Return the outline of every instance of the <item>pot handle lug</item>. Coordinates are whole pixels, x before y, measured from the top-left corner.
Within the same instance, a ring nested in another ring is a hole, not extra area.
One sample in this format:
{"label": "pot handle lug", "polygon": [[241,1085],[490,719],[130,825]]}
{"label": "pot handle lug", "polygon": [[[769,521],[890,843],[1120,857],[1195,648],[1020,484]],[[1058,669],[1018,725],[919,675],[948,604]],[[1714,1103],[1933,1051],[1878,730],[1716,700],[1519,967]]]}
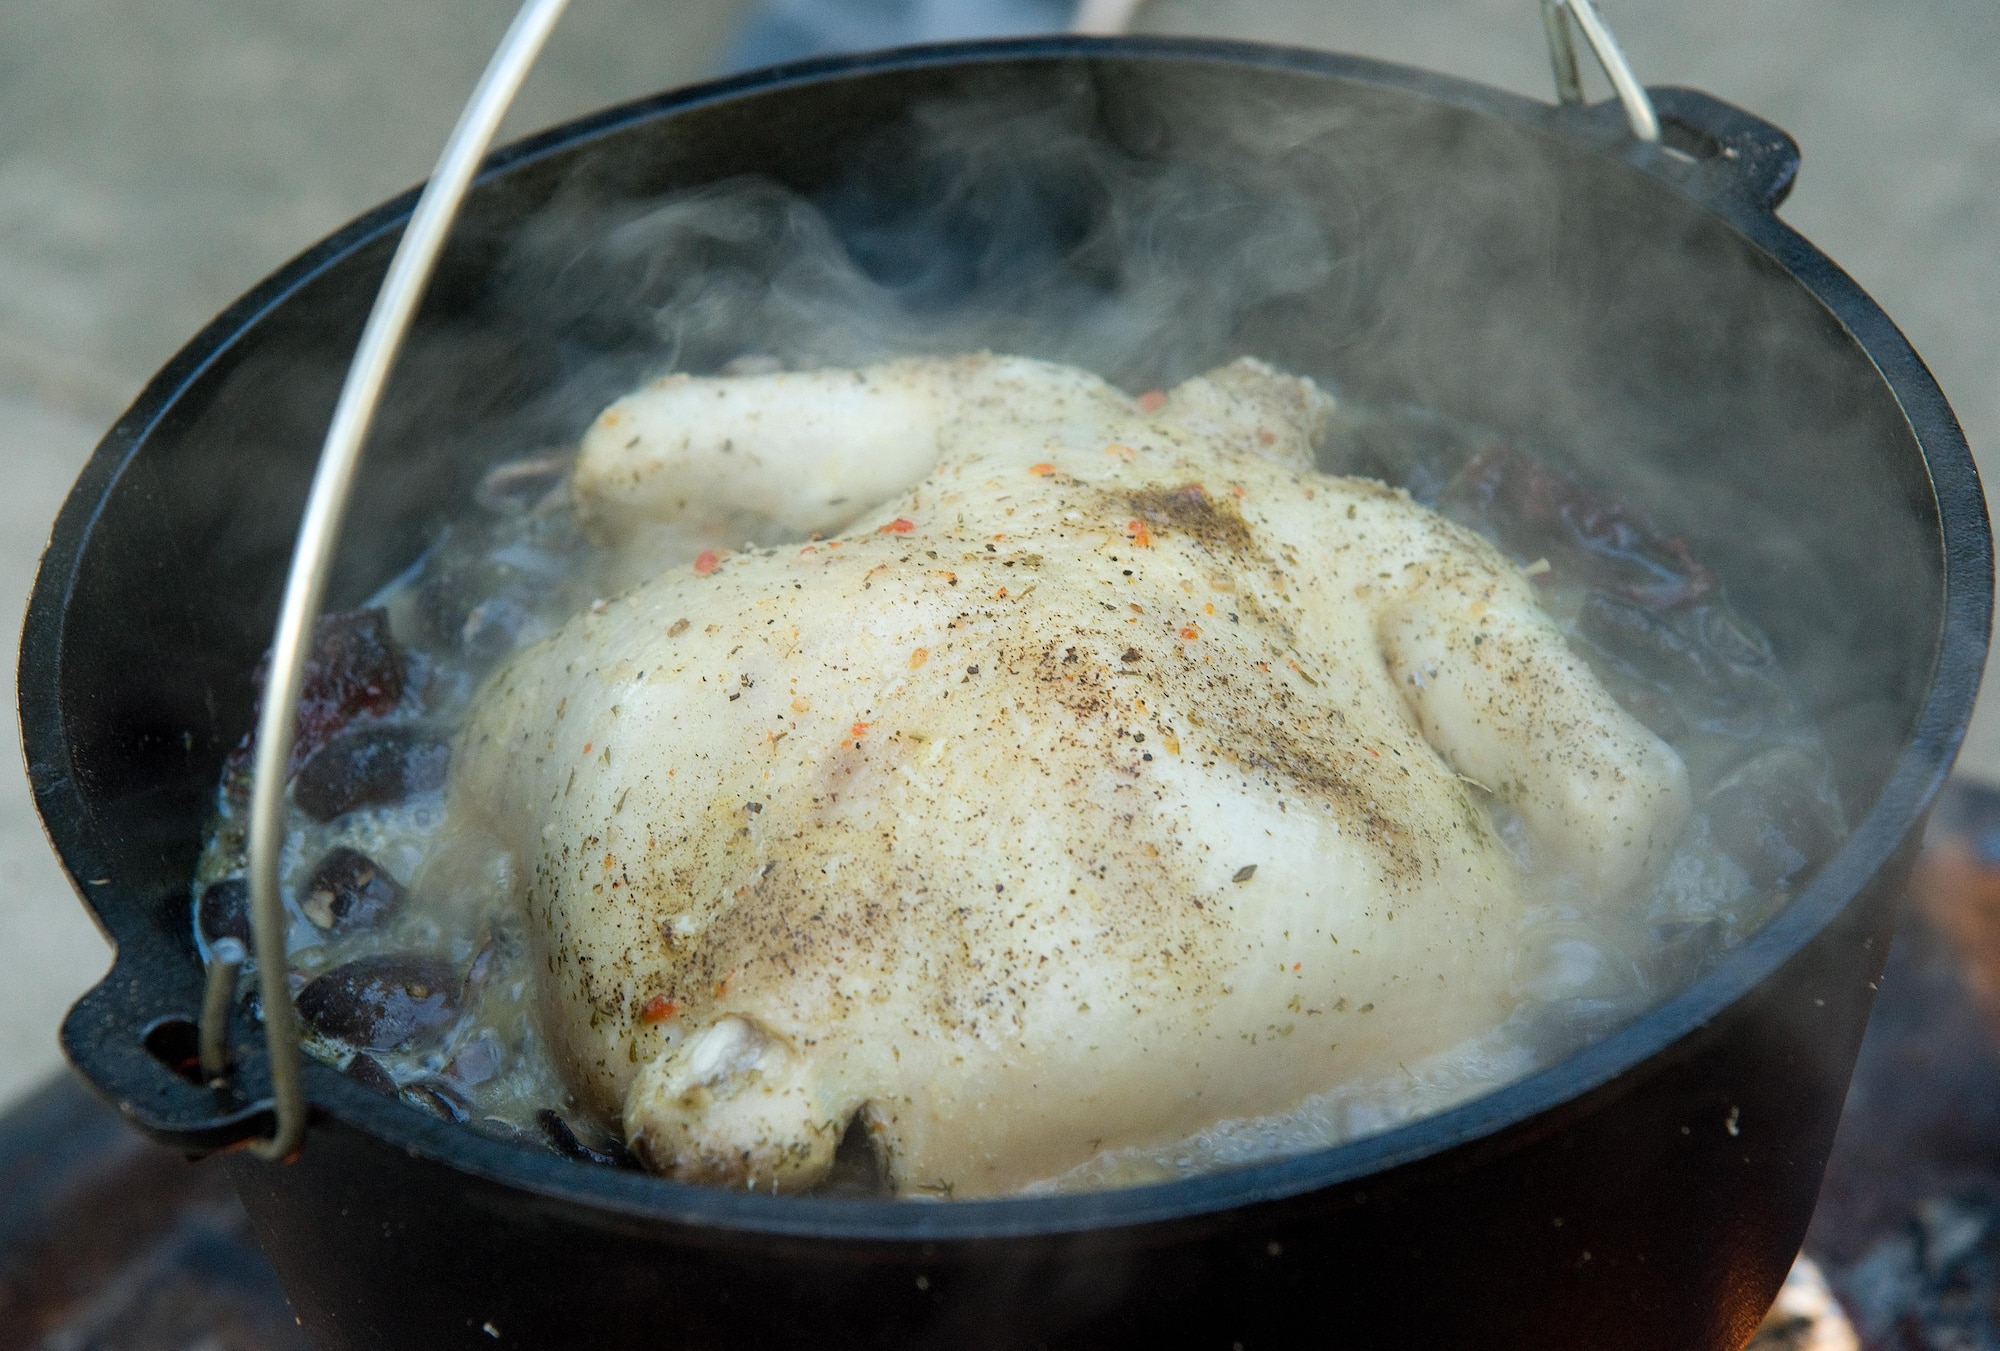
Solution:
{"label": "pot handle lug", "polygon": [[1734,195],[1765,212],[1774,212],[1787,199],[1795,183],[1801,160],[1799,146],[1786,131],[1737,107],[1698,90],[1679,87],[1661,87],[1648,90],[1662,122],[1667,147],[1723,168],[1717,179],[1718,195]]}
{"label": "pot handle lug", "polygon": [[258,1053],[256,1031],[241,1014],[231,1019],[231,1050],[238,1063],[227,1079],[207,1080],[200,1068],[198,988],[186,989],[186,969],[178,962],[121,958],[108,975],[73,1005],[61,1028],[62,1048],[77,1073],[134,1128],[157,1143],[196,1156],[230,1148],[269,1131],[273,1115],[267,1061]]}

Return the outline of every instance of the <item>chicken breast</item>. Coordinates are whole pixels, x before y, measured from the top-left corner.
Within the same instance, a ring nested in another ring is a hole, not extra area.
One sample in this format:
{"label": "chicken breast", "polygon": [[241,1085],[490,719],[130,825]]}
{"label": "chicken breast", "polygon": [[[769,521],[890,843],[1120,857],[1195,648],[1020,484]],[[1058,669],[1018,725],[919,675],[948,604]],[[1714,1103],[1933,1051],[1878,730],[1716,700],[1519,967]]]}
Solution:
{"label": "chicken breast", "polygon": [[1526,895],[1519,865],[1496,836],[1489,800],[1517,812],[1538,852],[1606,905],[1628,904],[1670,850],[1688,804],[1686,773],[1674,753],[1619,708],[1572,653],[1518,571],[1486,542],[1378,483],[1316,473],[1310,455],[1329,402],[1312,384],[1246,360],[1137,401],[1075,368],[978,355],[844,371],[661,380],[612,406],[589,432],[572,482],[577,508],[638,584],[512,660],[480,695],[455,759],[451,829],[493,837],[518,858],[552,1047],[582,1102],[622,1127],[650,1169],[691,1181],[791,1192],[816,1183],[858,1113],[899,1195],[1008,1194],[1113,1149],[1168,1144],[1221,1120],[1278,1112],[1327,1087],[1415,1062],[1494,1028],[1515,1009],[1508,976]]}

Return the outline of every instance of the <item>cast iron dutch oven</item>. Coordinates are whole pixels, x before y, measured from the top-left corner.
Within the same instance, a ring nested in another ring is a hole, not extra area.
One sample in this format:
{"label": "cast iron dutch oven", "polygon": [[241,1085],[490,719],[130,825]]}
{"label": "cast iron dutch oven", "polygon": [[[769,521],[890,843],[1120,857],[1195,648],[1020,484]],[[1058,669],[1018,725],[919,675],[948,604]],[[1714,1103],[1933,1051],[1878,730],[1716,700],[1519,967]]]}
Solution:
{"label": "cast iron dutch oven", "polygon": [[[1665,145],[1631,140],[1614,108],[1557,108],[1423,72],[1338,56],[1199,41],[1053,39],[917,50],[776,69],[623,106],[498,152],[473,190],[382,413],[329,602],[350,605],[410,562],[492,461],[571,437],[594,410],[542,398],[589,352],[617,346],[584,316],[543,322],[495,299],[522,225],[559,196],[572,215],[751,172],[883,220],[926,209],[912,110],[1002,98],[1050,110],[1130,164],[1174,162],[1229,190],[1251,170],[1295,181],[1349,262],[1308,293],[1234,314],[1213,360],[1249,351],[1374,400],[1410,400],[1538,444],[1578,445],[1597,484],[1642,507],[1716,566],[1802,684],[1837,766],[1853,833],[1777,917],[1689,988],[1572,1057],[1492,1095],[1340,1148],[1170,1184],[1103,1193],[950,1204],[734,1195],[571,1162],[444,1125],[309,1061],[312,1126],[302,1155],[283,1167],[223,1156],[304,1326],[324,1346],[1107,1348],[1452,1347],[1674,1351],[1740,1346],[1771,1299],[1805,1231],[1913,851],[1971,710],[1988,638],[1992,557],[1981,487],[1954,417],[1916,353],[1865,293],[1775,216],[1798,162],[1785,133],[1702,93],[1658,89]],[[190,879],[223,757],[251,723],[256,667],[331,402],[413,195],[364,216],[254,289],[178,354],[104,439],[61,512],[33,594],[19,672],[26,753],[41,814],[77,888],[118,947],[115,968],[68,1016],[63,1043],[78,1071],[151,1137],[203,1155],[270,1129],[259,1028],[243,1016],[231,1030],[240,1071],[221,1089],[177,1077],[203,986],[187,923]],[[1085,237],[1096,198],[1030,164],[1017,176]],[[1293,119],[1311,135],[1245,135]]]}

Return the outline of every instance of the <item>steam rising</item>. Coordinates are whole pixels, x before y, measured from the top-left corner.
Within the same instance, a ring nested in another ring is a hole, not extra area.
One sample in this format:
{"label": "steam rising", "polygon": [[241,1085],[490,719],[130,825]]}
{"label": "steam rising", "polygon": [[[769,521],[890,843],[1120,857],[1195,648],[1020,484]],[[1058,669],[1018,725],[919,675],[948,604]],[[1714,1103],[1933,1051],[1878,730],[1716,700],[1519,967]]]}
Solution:
{"label": "steam rising", "polygon": [[561,201],[536,222],[515,261],[518,301],[541,322],[584,333],[610,347],[646,351],[654,368],[707,372],[746,355],[770,357],[792,368],[859,365],[900,356],[990,349],[1079,365],[1115,382],[1168,385],[1211,367],[1236,344],[1244,315],[1259,306],[1304,297],[1333,275],[1336,252],[1303,185],[1281,173],[1219,181],[1196,165],[1123,153],[1079,121],[1074,108],[940,104],[917,110],[917,154],[902,165],[893,200],[865,175],[813,201],[764,177],[744,175],[649,202],[600,207],[578,199]]}
{"label": "steam rising", "polygon": [[[506,325],[543,334],[571,372],[555,402],[568,436],[639,380],[669,370],[709,373],[742,359],[797,368],[986,349],[1077,364],[1133,391],[1168,385],[1249,352],[1373,405],[1429,408],[1511,438],[1689,538],[1771,639],[1836,747],[1844,797],[1865,804],[1906,730],[1900,712],[1927,678],[1927,620],[1906,607],[1907,579],[1935,572],[1935,546],[1900,501],[1858,494],[1892,448],[1913,463],[1906,429],[1864,363],[1809,299],[1703,212],[1606,157],[1443,104],[1286,74],[1160,62],[1117,66],[1010,63],[956,77],[952,93],[911,100],[845,92],[824,97],[822,122],[803,127],[758,102],[720,133],[730,177],[671,167],[645,192],[582,171],[530,224],[510,253],[499,305]],[[1724,168],[1686,170],[1697,194]],[[1338,445],[1324,467],[1350,467]]]}
{"label": "steam rising", "polygon": [[[474,265],[484,293],[470,322],[419,331],[386,402],[354,520],[392,520],[389,531],[352,531],[335,594],[357,599],[408,562],[475,456],[498,459],[568,445],[610,400],[663,371],[716,372],[740,358],[801,368],[985,348],[1077,364],[1133,391],[1163,386],[1248,353],[1314,379],[1353,406],[1414,406],[1495,432],[1685,536],[1767,635],[1819,721],[1856,814],[1874,797],[1929,681],[1936,623],[1912,595],[1937,596],[1939,562],[1925,479],[1906,423],[1869,363],[1811,295],[1702,207],[1632,169],[1573,123],[1550,135],[1532,125],[1354,80],[1178,59],[1083,63],[1024,60],[836,80],[682,111],[574,151],[523,226],[517,200],[499,205],[483,236],[508,241]],[[225,393],[316,438],[340,368],[329,363],[322,390],[287,353],[271,370],[249,366]],[[1731,172],[1718,164],[1670,167],[1698,198]],[[1353,466],[1336,444],[1323,467]]]}
{"label": "steam rising", "polygon": [[[521,421],[555,421],[562,442],[634,383],[667,371],[856,366],[906,355],[994,350],[1078,365],[1132,391],[1166,386],[1244,354],[1260,356],[1343,394],[1349,435],[1327,447],[1327,469],[1372,471],[1417,486],[1426,453],[1421,419],[1401,418],[1385,454],[1351,410],[1417,407],[1512,439],[1687,536],[1774,645],[1829,744],[1853,820],[1872,798],[1928,667],[1929,618],[1900,603],[1931,567],[1923,527],[1902,504],[1861,500],[1847,483],[1884,480],[1879,461],[1906,436],[1893,411],[1856,394],[1872,375],[1801,294],[1692,207],[1657,210],[1626,192],[1632,170],[1519,132],[1452,108],[1268,72],[1160,66],[1135,74],[1038,69],[971,80],[958,96],[854,114],[833,106],[826,127],[752,127],[721,177],[670,162],[640,191],[581,171],[534,216],[507,252],[491,323],[557,355],[557,378]],[[1353,1086],[1315,1099],[1285,1129],[1292,1146],[1334,1143],[1450,1102],[1528,1068],[1512,1041],[1409,1068],[1407,1083]],[[1573,981],[1569,1029],[1600,1031],[1633,1010],[1640,976],[1606,965]],[[1200,1147],[1206,1167],[1274,1152],[1265,1127],[1226,1122]],[[1669,881],[1690,933],[1715,920],[1707,875]],[[1145,1163],[1165,1176],[1182,1169],[1171,1157]]]}

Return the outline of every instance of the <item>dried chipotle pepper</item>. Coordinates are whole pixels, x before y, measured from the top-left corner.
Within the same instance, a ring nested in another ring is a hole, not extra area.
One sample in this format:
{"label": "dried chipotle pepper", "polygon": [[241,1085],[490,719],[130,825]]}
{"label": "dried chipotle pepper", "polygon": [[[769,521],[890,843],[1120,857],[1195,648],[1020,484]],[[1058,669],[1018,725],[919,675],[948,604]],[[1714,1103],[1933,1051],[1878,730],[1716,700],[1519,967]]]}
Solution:
{"label": "dried chipotle pepper", "polygon": [[[392,635],[386,610],[373,608],[324,614],[315,623],[310,654],[305,664],[295,727],[295,738],[287,768],[288,777],[296,773],[305,760],[363,713],[380,717],[393,711],[403,699],[407,671],[402,650]],[[247,799],[255,744],[254,725],[229,755],[225,770],[225,789],[232,798]],[[271,668],[268,650],[255,671],[259,717]]]}
{"label": "dried chipotle pepper", "polygon": [[1660,534],[1642,515],[1589,489],[1506,445],[1489,445],[1468,461],[1443,492],[1439,507],[1462,520],[1469,513],[1508,549],[1524,560],[1546,558],[1558,572],[1591,587],[1653,609],[1680,609],[1701,601],[1717,588],[1717,574],[1694,557],[1685,541]]}

